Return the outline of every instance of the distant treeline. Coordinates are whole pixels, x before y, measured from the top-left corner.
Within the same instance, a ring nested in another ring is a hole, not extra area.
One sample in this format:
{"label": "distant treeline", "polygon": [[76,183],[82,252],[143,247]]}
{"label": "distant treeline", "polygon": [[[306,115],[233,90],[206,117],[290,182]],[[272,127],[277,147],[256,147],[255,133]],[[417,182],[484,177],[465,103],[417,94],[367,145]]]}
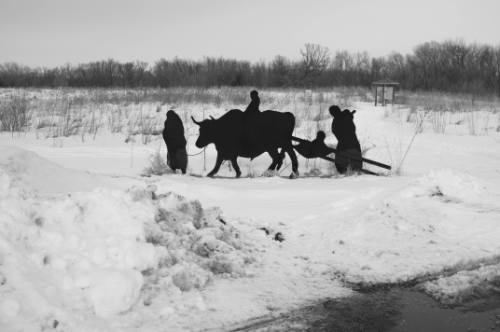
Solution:
{"label": "distant treeline", "polygon": [[357,52],[339,51],[332,54],[327,47],[315,44],[307,44],[300,50],[301,58],[297,60],[291,60],[283,56],[276,56],[271,62],[252,62],[221,58],[207,58],[197,61],[175,58],[171,60],[161,59],[152,65],[141,61],[121,63],[112,59],[75,65],[68,65],[55,68],[33,68],[10,63],[0,65],[0,87],[162,87],[195,86],[207,87],[218,86],[291,87],[366,86],[377,80],[393,80],[401,83],[402,88],[413,90],[434,90],[483,94],[500,94],[500,46],[469,44],[459,41],[447,41],[443,42],[428,42],[416,46],[412,54],[393,53],[384,57],[370,57],[367,52]]}

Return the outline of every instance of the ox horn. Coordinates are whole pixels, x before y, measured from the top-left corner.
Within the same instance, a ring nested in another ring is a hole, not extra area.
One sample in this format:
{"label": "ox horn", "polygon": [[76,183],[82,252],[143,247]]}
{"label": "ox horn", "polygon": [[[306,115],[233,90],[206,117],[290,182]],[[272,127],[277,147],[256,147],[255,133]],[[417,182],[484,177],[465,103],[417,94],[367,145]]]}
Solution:
{"label": "ox horn", "polygon": [[213,116],[211,116],[209,117],[213,120],[215,120]]}
{"label": "ox horn", "polygon": [[202,124],[201,123],[195,120],[193,116],[191,116],[192,121],[196,124],[198,125]]}

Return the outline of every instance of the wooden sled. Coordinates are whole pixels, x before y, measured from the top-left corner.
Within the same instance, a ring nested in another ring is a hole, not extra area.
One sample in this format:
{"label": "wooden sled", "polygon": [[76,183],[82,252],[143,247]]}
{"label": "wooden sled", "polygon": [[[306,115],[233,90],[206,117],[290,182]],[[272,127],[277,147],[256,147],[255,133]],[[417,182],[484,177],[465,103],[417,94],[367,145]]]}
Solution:
{"label": "wooden sled", "polygon": [[[292,136],[293,141],[299,142],[299,145],[294,145],[294,149],[301,155],[306,158],[310,159],[314,158],[318,158],[332,162],[335,162],[335,159],[327,156],[333,153],[358,161],[363,162],[383,168],[389,170],[393,169],[391,166],[369,159],[357,156],[351,153],[344,151],[339,152],[335,149],[327,146],[323,143],[313,144],[313,142],[307,140]],[[380,175],[376,173],[365,169],[360,169],[359,171],[365,174],[376,175]]]}

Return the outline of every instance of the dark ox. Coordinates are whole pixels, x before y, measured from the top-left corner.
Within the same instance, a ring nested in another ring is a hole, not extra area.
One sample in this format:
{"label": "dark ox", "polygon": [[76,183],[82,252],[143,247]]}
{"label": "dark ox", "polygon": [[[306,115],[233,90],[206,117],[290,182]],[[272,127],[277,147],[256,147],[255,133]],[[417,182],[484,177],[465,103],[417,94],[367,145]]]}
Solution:
{"label": "dark ox", "polygon": [[[241,172],[237,162],[237,157],[254,158],[265,152],[271,156],[272,160],[269,170],[273,171],[280,168],[286,151],[292,162],[292,178],[298,176],[298,162],[293,148],[291,139],[295,124],[295,116],[288,112],[283,113],[270,110],[249,115],[237,109],[232,109],[218,119],[208,119],[198,122],[192,117],[193,121],[199,126],[199,136],[196,142],[197,148],[203,148],[211,143],[215,144],[217,155],[215,167],[207,176],[211,177],[216,174],[224,160],[229,160],[236,172],[236,177],[240,176]],[[277,149],[281,149],[281,155]]]}

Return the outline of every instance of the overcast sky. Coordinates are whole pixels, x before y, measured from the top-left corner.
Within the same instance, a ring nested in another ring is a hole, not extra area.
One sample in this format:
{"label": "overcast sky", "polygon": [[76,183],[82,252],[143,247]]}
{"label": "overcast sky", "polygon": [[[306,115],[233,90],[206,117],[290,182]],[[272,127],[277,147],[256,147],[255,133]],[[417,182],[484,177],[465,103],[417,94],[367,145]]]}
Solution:
{"label": "overcast sky", "polygon": [[160,58],[178,57],[201,60],[204,56],[220,56],[254,61],[271,59],[278,54],[294,59],[300,57],[299,49],[307,42],[321,44],[333,51],[346,49],[352,51],[366,51],[375,56],[385,55],[393,51],[408,53],[419,43],[432,40],[461,39],[467,41],[500,45],[500,0],[255,0],[136,0],[0,0],[0,62],[12,61],[33,66],[52,66],[112,58],[122,61],[142,60],[152,63]]}

